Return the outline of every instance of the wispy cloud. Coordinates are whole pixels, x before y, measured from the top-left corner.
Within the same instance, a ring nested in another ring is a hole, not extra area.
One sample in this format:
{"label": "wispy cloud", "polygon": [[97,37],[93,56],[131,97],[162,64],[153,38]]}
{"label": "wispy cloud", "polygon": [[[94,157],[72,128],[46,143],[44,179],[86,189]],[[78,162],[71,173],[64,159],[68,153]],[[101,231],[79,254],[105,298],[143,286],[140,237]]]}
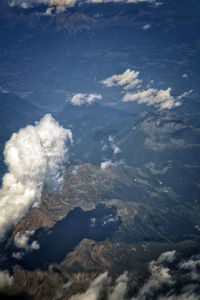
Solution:
{"label": "wispy cloud", "polygon": [[196,280],[200,281],[200,275],[199,271],[200,265],[200,257],[198,256],[196,257],[192,257],[188,260],[183,261],[179,263],[179,269],[181,269],[186,270],[190,272],[189,274],[192,279],[195,280]]}
{"label": "wispy cloud", "polygon": [[113,151],[114,156],[115,155],[121,152],[121,150],[115,143],[115,137],[110,135],[109,134],[108,140]]}
{"label": "wispy cloud", "polygon": [[162,253],[159,257],[157,261],[158,264],[167,263],[171,263],[175,260],[177,256],[177,252],[174,250],[172,251],[168,251],[164,253]]}
{"label": "wispy cloud", "polygon": [[177,98],[180,100],[187,97],[192,93],[193,93],[194,90],[192,89],[190,90],[185,92],[178,96]]}
{"label": "wispy cloud", "polygon": [[104,144],[102,150],[104,151],[108,151],[106,150],[111,149],[113,153],[113,157],[109,159],[105,157],[104,156],[104,160],[100,165],[101,170],[106,170],[108,167],[115,166],[125,163],[124,162],[123,160],[117,160],[117,155],[122,152],[120,148],[117,145],[115,141],[115,137],[111,135],[109,135],[108,138],[108,144]]}
{"label": "wispy cloud", "polygon": [[146,25],[142,26],[142,28],[145,32],[146,31],[151,28],[151,25],[149,24],[144,24]]}
{"label": "wispy cloud", "polygon": [[182,78],[188,78],[188,76],[185,72],[182,76]]}

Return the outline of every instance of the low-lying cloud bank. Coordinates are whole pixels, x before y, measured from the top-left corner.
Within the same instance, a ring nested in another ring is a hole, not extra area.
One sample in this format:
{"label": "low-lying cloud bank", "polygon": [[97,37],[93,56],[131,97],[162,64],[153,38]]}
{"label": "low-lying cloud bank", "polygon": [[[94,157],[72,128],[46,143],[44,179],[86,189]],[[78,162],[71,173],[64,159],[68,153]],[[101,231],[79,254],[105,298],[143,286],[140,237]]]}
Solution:
{"label": "low-lying cloud bank", "polygon": [[27,126],[26,128],[20,129],[18,133],[14,133],[6,144],[4,151],[5,161],[8,167],[8,173],[4,175],[3,180],[2,187],[0,190],[0,238],[2,238],[7,230],[13,225],[17,223],[28,211],[32,207],[40,203],[41,194],[44,184],[51,192],[58,190],[62,187],[63,179],[62,173],[64,165],[68,159],[68,153],[67,142],[72,142],[72,135],[71,131],[63,128],[53,118],[50,114],[46,114],[39,122],[36,122],[35,126]]}
{"label": "low-lying cloud bank", "polygon": [[108,273],[106,272],[100,275],[92,282],[91,283],[88,289],[85,293],[79,294],[77,294],[71,297],[70,300],[92,300],[99,299],[101,293],[105,283],[108,281]]}
{"label": "low-lying cloud bank", "polygon": [[[71,300],[96,300],[100,299],[103,294],[105,295],[105,290],[108,289],[108,284],[109,286],[110,279],[107,272],[105,272],[97,277],[90,285],[88,289],[85,293],[73,295],[70,299]],[[124,297],[127,291],[128,274],[129,273],[125,272],[124,273],[116,279],[114,289],[109,291],[106,299],[111,300],[120,300],[124,299]]]}
{"label": "low-lying cloud bank", "polygon": [[116,3],[122,2],[121,3],[148,3],[161,3],[154,0],[9,0],[11,1],[8,1],[10,7],[18,6],[24,9],[27,9],[41,4],[49,6],[48,11],[50,7],[50,9],[54,9],[55,8],[57,13],[59,13],[63,12],[68,8],[73,7],[77,4],[92,3],[96,4],[101,3],[107,3],[111,2]]}
{"label": "low-lying cloud bank", "polygon": [[11,285],[13,281],[13,276],[10,276],[8,271],[6,270],[0,270],[0,290],[5,288]]}
{"label": "low-lying cloud bank", "polygon": [[[110,287],[111,280],[107,272],[100,275],[91,283],[88,289],[85,293],[72,296],[70,300],[82,300],[86,299],[95,300],[102,299],[102,291],[107,300],[185,300],[200,300],[200,276],[199,272],[200,262],[200,256],[194,256],[189,259],[185,260],[180,259],[181,256],[175,251],[170,251],[162,254],[160,256],[157,260],[153,260],[149,265],[149,271],[150,275],[148,279],[139,290],[135,296],[133,297],[128,296],[128,286],[131,281],[126,271],[116,279],[114,287]],[[177,271],[179,271],[179,275],[177,276]],[[180,272],[180,270],[184,270],[184,272]],[[173,274],[174,270],[176,274]]]}
{"label": "low-lying cloud bank", "polygon": [[125,271],[123,274],[116,279],[115,284],[113,291],[109,293],[109,295],[108,299],[111,300],[120,300],[124,299],[125,296],[127,292],[127,285],[129,280],[128,276],[128,272]]}

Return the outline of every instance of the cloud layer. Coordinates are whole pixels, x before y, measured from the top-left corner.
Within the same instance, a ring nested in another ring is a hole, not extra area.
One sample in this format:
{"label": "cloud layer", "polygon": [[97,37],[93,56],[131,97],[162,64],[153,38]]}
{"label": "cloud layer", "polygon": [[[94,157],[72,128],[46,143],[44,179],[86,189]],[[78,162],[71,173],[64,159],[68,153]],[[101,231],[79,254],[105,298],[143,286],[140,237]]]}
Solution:
{"label": "cloud layer", "polygon": [[16,6],[20,6],[21,8],[26,9],[31,8],[31,7],[43,4],[49,6],[49,8],[55,8],[57,13],[63,12],[64,11],[68,8],[73,7],[77,4],[90,3],[98,4],[99,3],[106,3],[111,2],[116,3],[120,2],[125,3],[146,3],[156,3],[156,0],[10,0],[8,4],[12,7]]}
{"label": "cloud layer", "polygon": [[97,100],[101,100],[102,98],[102,96],[97,94],[87,94],[77,93],[79,94],[75,94],[72,98],[70,102],[75,106],[80,106],[84,104],[91,104]]}
{"label": "cloud layer", "polygon": [[0,239],[10,227],[10,226],[17,223],[21,217],[23,217],[31,207],[40,203],[41,192],[44,185],[51,191],[59,190],[62,186],[63,180],[62,171],[64,164],[68,158],[68,149],[66,146],[66,142],[72,142],[72,132],[63,128],[54,120],[49,113],[42,118],[40,122],[36,122],[35,126],[28,126],[13,134],[8,142],[6,143],[4,151],[5,161],[8,167],[8,173],[4,175],[3,180],[2,188],[0,191]]}
{"label": "cloud layer", "polygon": [[54,8],[55,7],[57,13],[63,12],[67,8],[75,6],[75,4],[79,1],[75,0],[10,0],[9,3],[10,7],[18,6],[24,9],[27,9],[32,7],[35,6],[43,4],[49,6],[50,8]]}

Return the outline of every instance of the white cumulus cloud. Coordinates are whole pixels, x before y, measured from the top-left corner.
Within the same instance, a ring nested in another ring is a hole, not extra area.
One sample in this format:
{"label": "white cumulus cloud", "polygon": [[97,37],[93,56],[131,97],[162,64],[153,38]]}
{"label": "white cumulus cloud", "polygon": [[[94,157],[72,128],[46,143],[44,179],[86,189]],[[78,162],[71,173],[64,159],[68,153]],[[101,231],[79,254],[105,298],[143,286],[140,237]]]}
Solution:
{"label": "white cumulus cloud", "polygon": [[103,162],[102,162],[100,166],[101,170],[104,170],[111,166],[112,166],[116,165],[110,160],[108,160]]}
{"label": "white cumulus cloud", "polygon": [[79,94],[74,95],[71,100],[70,102],[75,106],[80,106],[84,104],[90,104],[92,103],[96,100],[101,100],[102,98],[102,96],[97,94],[87,94],[77,93]]}
{"label": "white cumulus cloud", "polygon": [[178,106],[182,104],[174,98],[171,94],[171,89],[169,88],[165,90],[159,90],[152,88],[143,91],[139,91],[135,93],[126,93],[122,100],[124,102],[135,101],[139,103],[139,104],[144,103],[148,105],[154,105],[160,108],[161,109],[170,109]]}
{"label": "white cumulus cloud", "polygon": [[124,164],[124,160],[121,160],[113,162],[110,160],[105,160],[107,161],[103,161],[100,165],[100,167],[102,171],[106,170],[108,167],[122,165],[120,164]]}
{"label": "white cumulus cloud", "polygon": [[[152,79],[147,85],[147,89],[141,89],[141,84],[143,80],[138,78],[140,72],[128,69],[124,73],[120,74],[116,74],[109,77],[102,81],[101,81],[105,86],[109,87],[118,86],[125,90],[136,88],[136,91],[132,92],[126,92],[122,99],[123,102],[131,102],[135,101],[140,104],[144,103],[149,106],[155,106],[161,109],[171,109],[179,106],[182,104],[180,100],[185,97],[186,97],[194,91],[192,90],[185,92],[178,97],[174,97],[171,93],[171,88],[163,89],[150,88],[151,84],[155,82]],[[144,31],[148,29],[152,26],[149,24],[147,24],[142,27]]]}
{"label": "white cumulus cloud", "polygon": [[64,165],[68,158],[68,149],[65,142],[72,141],[72,135],[71,131],[63,128],[53,118],[50,114],[46,114],[39,122],[36,122],[35,126],[27,126],[26,128],[20,129],[18,133],[14,133],[6,144],[4,151],[5,161],[8,167],[8,173],[3,176],[2,188],[0,191],[0,237],[2,238],[7,230],[13,225],[17,223],[27,212],[33,206],[40,203],[40,199],[43,186],[46,185],[50,191],[54,191],[58,190],[62,187],[63,179],[62,172]]}
{"label": "white cumulus cloud", "polygon": [[132,298],[132,300],[141,300],[154,299],[154,295],[158,292],[163,289],[164,286],[170,286],[173,284],[173,280],[170,274],[169,273],[170,270],[167,268],[162,267],[164,266],[158,265],[158,266],[153,263],[151,264],[150,265],[151,276],[148,280],[140,290],[136,298]]}
{"label": "white cumulus cloud", "polygon": [[9,3],[10,7],[19,6],[24,9],[27,9],[32,7],[35,6],[43,4],[48,6],[51,8],[55,7],[58,14],[59,13],[65,11],[66,8],[73,7],[79,1],[75,0],[10,0]]}
{"label": "white cumulus cloud", "polygon": [[116,75],[116,74],[109,77],[102,81],[103,84],[108,87],[119,86],[124,88],[125,90],[134,88],[140,84],[143,81],[138,78],[139,74],[138,70],[137,72],[133,70],[127,69],[124,73]]}
{"label": "white cumulus cloud", "polygon": [[132,3],[140,3],[145,2],[150,3],[154,3],[157,1],[155,0],[87,0],[87,2],[92,3],[103,3],[114,2],[118,3],[116,2]]}
{"label": "white cumulus cloud", "polygon": [[35,240],[31,242],[30,241],[31,236],[33,236],[35,232],[36,231],[30,231],[26,230],[26,231],[22,233],[20,232],[17,233],[14,238],[14,245],[21,250],[23,250],[24,251],[14,252],[12,253],[12,257],[17,259],[21,259],[27,252],[31,252],[33,250],[38,250],[40,247],[39,243]]}
{"label": "white cumulus cloud", "polygon": [[14,238],[14,242],[16,247],[24,249],[28,251],[29,250],[38,250],[40,246],[39,245],[37,241],[33,241],[30,245],[29,239],[30,241],[30,237],[34,235],[35,231],[28,231],[28,230],[23,233],[18,232],[15,236]]}

